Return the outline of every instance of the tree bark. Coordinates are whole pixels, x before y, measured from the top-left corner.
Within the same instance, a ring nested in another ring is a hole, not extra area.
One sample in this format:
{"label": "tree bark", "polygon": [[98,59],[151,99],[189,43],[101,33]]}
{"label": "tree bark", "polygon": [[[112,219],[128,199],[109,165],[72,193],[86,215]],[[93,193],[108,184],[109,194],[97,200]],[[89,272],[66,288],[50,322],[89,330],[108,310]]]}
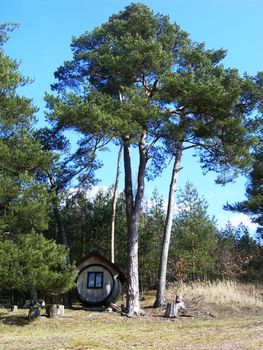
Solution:
{"label": "tree bark", "polygon": [[[61,240],[66,249],[68,249],[69,248],[66,234],[65,229],[64,223],[59,210],[58,205],[58,192],[56,182],[51,172],[49,171],[48,170],[48,175],[51,187],[51,189],[55,191],[55,197],[53,200],[53,208],[54,216],[55,216],[59,231]],[[67,262],[69,266],[71,263],[69,253],[67,256]]]}
{"label": "tree bark", "polygon": [[[62,243],[67,250],[69,249],[68,243],[66,235],[64,223],[57,205],[54,201],[53,206],[53,211],[58,227],[60,236]],[[68,253],[66,257],[67,263],[67,265],[70,266],[71,264],[71,260],[69,255]]]}
{"label": "tree bark", "polygon": [[34,304],[38,302],[38,294],[36,289],[30,281],[29,285],[30,293],[31,300],[33,303]]}
{"label": "tree bark", "polygon": [[117,166],[115,182],[113,196],[112,216],[111,229],[111,260],[113,264],[115,260],[115,228],[116,214],[117,200],[117,196],[118,186],[120,174],[120,165],[121,157],[123,146],[123,144],[122,143],[119,149],[117,161]]}
{"label": "tree bark", "polygon": [[128,137],[124,141],[124,158],[125,180],[126,215],[127,216],[128,236],[128,266],[127,281],[128,285],[126,311],[127,309],[127,316],[131,317],[134,315],[140,315],[141,313],[139,298],[139,285],[138,262],[138,258],[139,220],[141,209],[141,205],[144,192],[144,180],[146,164],[147,160],[145,154],[145,148],[146,134],[142,134],[139,146],[139,155],[140,153],[139,168],[137,182],[137,190],[135,200],[133,195],[131,162],[130,149],[130,142]]}
{"label": "tree bark", "polygon": [[174,200],[177,184],[178,176],[180,171],[182,155],[183,151],[183,143],[179,142],[177,146],[171,181],[169,191],[169,195],[168,202],[166,219],[163,238],[159,269],[159,274],[158,285],[155,303],[154,302],[154,307],[159,307],[165,305],[166,278],[167,270],[168,256],[170,241],[172,226],[173,217],[174,211]]}
{"label": "tree bark", "polygon": [[[53,212],[57,223],[60,236],[62,243],[67,251],[66,261],[68,266],[71,266],[71,261],[69,253],[69,247],[64,224],[60,211],[58,207],[58,192],[56,182],[51,172],[49,171],[48,170],[48,175],[51,187],[51,189],[55,191],[55,197],[53,200]],[[72,307],[70,294],[69,292],[65,292],[64,294],[63,292],[63,302],[66,307]]]}

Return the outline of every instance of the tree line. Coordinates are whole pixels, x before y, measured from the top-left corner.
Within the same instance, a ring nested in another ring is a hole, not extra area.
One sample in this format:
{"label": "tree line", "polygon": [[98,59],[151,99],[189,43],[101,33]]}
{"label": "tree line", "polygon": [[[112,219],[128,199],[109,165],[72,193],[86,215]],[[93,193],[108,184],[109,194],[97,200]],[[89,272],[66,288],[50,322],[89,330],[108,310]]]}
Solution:
{"label": "tree line", "polygon": [[[127,315],[140,314],[139,290],[151,286],[157,287],[156,307],[164,304],[167,280],[221,277],[232,275],[255,275],[262,251],[259,243],[251,238],[245,228],[227,228],[225,233],[218,231],[214,221],[207,216],[205,201],[199,199],[196,191],[190,183],[178,197],[179,213],[174,219],[175,195],[183,155],[190,150],[197,156],[204,173],[212,171],[218,174],[217,184],[233,181],[239,174],[248,174],[247,200],[240,203],[226,205],[227,209],[248,213],[262,227],[262,132],[261,123],[262,101],[262,72],[255,76],[241,75],[236,69],[225,68],[222,62],[227,51],[207,49],[204,43],[193,42],[188,34],[166,16],[154,13],[144,4],[131,4],[100,26],[73,39],[71,44],[73,58],[60,66],[55,73],[56,82],[52,86],[53,93],[45,96],[50,127],[39,130],[33,129],[33,120],[36,110],[29,98],[18,96],[17,89],[30,81],[19,74],[17,62],[8,57],[3,50],[8,31],[15,29],[13,25],[0,26],[1,60],[0,104],[1,109],[0,148],[0,220],[1,242],[10,241],[21,244],[20,237],[26,234],[42,233],[63,244],[66,261],[65,269],[69,272],[69,283],[73,274],[72,257],[76,259],[93,247],[108,255],[112,248],[110,237],[105,239],[112,221],[112,198],[110,194],[98,194],[93,201],[88,201],[83,193],[96,184],[96,171],[101,165],[96,154],[114,141],[123,151],[125,186],[124,193],[117,199],[115,246],[116,259],[127,271]],[[166,213],[156,193],[155,204],[146,209],[143,202],[145,181],[161,175],[162,170],[169,161],[174,161]],[[75,130],[79,136],[78,147],[73,152],[65,135],[66,130]],[[132,146],[138,153],[138,167],[132,160]],[[67,196],[73,182],[77,188],[76,195]],[[225,253],[225,259],[215,259]],[[247,256],[250,248],[253,258]]]}
{"label": "tree line", "polygon": [[[249,234],[248,228],[241,224],[236,227],[229,223],[224,227],[219,227],[215,218],[210,218],[207,212],[208,206],[205,198],[200,197],[194,185],[188,182],[184,189],[179,189],[177,197],[178,207],[174,216],[173,221],[167,277],[169,284],[178,281],[211,280],[229,278],[235,278],[247,281],[261,281],[262,267],[262,249],[261,242]],[[84,256],[93,250],[100,251],[105,257],[110,258],[111,233],[110,227],[112,211],[113,189],[105,190],[100,189],[93,198],[88,198],[82,192],[69,197],[63,207],[62,212],[69,241],[70,248],[74,261],[80,256]],[[139,261],[140,291],[157,288],[159,276],[158,272],[160,252],[160,247],[163,235],[163,229],[166,215],[164,198],[155,190],[150,200],[143,204],[140,222]],[[116,215],[115,248],[116,263],[127,273],[127,239],[125,209],[125,196],[122,192],[118,197]],[[49,233],[50,237],[59,236],[58,229]]]}

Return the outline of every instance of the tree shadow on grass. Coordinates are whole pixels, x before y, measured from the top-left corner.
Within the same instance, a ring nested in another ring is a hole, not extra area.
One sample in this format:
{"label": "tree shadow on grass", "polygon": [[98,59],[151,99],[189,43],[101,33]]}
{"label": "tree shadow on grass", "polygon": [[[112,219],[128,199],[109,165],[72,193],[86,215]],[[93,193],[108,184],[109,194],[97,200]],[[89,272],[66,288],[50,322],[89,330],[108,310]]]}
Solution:
{"label": "tree shadow on grass", "polygon": [[[13,326],[18,326],[23,327],[29,325],[32,321],[33,320],[29,320],[27,316],[23,315],[19,315],[8,313],[3,313],[5,314],[0,314],[0,324],[3,324]],[[42,315],[41,316],[42,318]]]}
{"label": "tree shadow on grass", "polygon": [[72,305],[71,310],[81,311],[82,309],[82,311],[99,312],[105,312],[105,307],[101,306],[94,307],[90,306],[73,306]]}

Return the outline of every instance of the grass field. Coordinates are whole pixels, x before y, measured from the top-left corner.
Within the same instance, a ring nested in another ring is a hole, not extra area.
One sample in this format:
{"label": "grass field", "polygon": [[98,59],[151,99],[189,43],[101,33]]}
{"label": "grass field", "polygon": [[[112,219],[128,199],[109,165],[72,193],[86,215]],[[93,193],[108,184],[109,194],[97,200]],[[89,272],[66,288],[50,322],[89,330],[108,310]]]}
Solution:
{"label": "grass field", "polygon": [[[0,310],[0,350],[49,350],[60,350],[65,349],[69,350],[100,349],[114,350],[121,349],[143,349],[148,350],[152,349],[213,350],[263,350],[263,301],[259,300],[258,296],[253,299],[253,294],[249,305],[242,305],[241,300],[237,298],[236,302],[231,301],[231,307],[226,303],[214,303],[212,299],[207,303],[200,301],[201,286],[196,296],[192,290],[194,286],[184,289],[186,295],[190,295],[186,298],[187,307],[185,314],[175,319],[167,319],[163,317],[163,310],[150,308],[153,300],[152,294],[147,294],[143,303],[144,308],[147,314],[145,317],[136,317],[131,319],[114,312],[109,313],[105,312],[81,310],[67,310],[64,318],[56,319],[50,319],[43,315],[40,319],[29,322],[27,318],[27,310],[20,310],[16,313],[11,313],[4,309]],[[247,297],[251,294],[248,287],[242,288],[238,287]],[[174,289],[170,289],[169,295],[173,294]],[[189,298],[192,291],[192,299]]]}

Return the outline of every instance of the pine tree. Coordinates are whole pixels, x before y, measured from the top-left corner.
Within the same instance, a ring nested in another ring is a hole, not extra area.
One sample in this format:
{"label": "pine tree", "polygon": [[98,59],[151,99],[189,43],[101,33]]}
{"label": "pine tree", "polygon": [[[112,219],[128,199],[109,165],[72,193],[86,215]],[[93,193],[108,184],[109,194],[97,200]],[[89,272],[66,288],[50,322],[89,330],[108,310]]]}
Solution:
{"label": "pine tree", "polygon": [[[111,16],[107,22],[72,41],[73,59],[64,63],[54,74],[58,81],[52,85],[58,96],[47,96],[47,104],[50,109],[49,116],[58,128],[72,128],[83,134],[86,139],[104,136],[107,140],[116,139],[123,142],[126,207],[128,238],[128,292],[127,305],[128,315],[140,314],[138,262],[139,223],[144,190],[145,177],[151,178],[160,173],[169,154],[175,157],[175,161],[170,199],[173,195],[183,151],[194,148],[200,157],[200,162],[205,172],[212,170],[220,174],[219,179],[222,183],[236,175],[239,169],[246,169],[250,161],[248,149],[252,142],[246,127],[257,104],[257,99],[254,95],[254,81],[250,76],[240,77],[236,69],[225,69],[220,62],[225,58],[226,50],[207,50],[203,44],[192,43],[188,35],[175,24],[170,23],[169,18],[159,14],[155,15],[148,7],[142,4],[132,4],[117,14]],[[167,252],[162,258],[160,284],[163,290],[165,278],[165,268],[169,245],[169,237],[172,219],[172,205],[168,205],[171,215],[167,215],[166,232],[163,251]],[[138,174],[135,189],[133,182],[132,146],[137,147],[139,163],[136,174]],[[160,294],[157,304],[163,303],[164,295]]]}
{"label": "pine tree", "polygon": [[[140,313],[139,293],[138,260],[139,219],[144,191],[144,182],[147,164],[152,155],[158,151],[154,146],[161,137],[162,116],[165,112],[156,94],[160,74],[172,68],[172,52],[175,40],[177,45],[184,40],[184,34],[178,26],[170,24],[167,16],[155,15],[143,4],[132,4],[119,13],[111,17],[109,21],[89,33],[85,33],[78,38],[73,39],[72,47],[74,56],[72,61],[67,62],[56,71],[55,75],[58,81],[53,87],[58,93],[58,97],[48,96],[47,103],[51,110],[50,118],[57,123],[57,127],[75,128],[88,138],[92,135],[103,135],[107,138],[116,138],[123,143],[124,161],[126,208],[128,237],[128,289],[127,308],[129,316]],[[131,157],[131,145],[136,145],[140,160],[138,168],[137,186],[134,191],[132,179],[133,168]],[[161,170],[161,165],[156,163],[156,170]],[[159,152],[160,158],[163,153]]]}
{"label": "pine tree", "polygon": [[8,38],[8,31],[12,31],[17,25],[0,25],[0,138],[0,233],[16,234],[34,231],[40,232],[47,227],[49,207],[50,203],[45,185],[38,184],[35,180],[37,171],[43,171],[48,165],[50,161],[50,154],[44,151],[38,142],[33,138],[32,128],[36,109],[32,104],[31,100],[27,98],[19,96],[17,90],[31,81],[23,76],[18,71],[19,65],[16,61],[7,56],[4,51],[3,46]]}
{"label": "pine tree", "polygon": [[241,212],[248,215],[252,218],[253,222],[257,223],[259,225],[257,229],[258,233],[263,237],[263,150],[258,150],[254,155],[254,159],[253,168],[249,174],[248,179],[248,184],[246,188],[246,195],[247,199],[241,202],[233,204],[227,204],[224,208],[232,211]]}
{"label": "pine tree", "polygon": [[171,250],[173,255],[179,260],[185,261],[187,268],[186,274],[188,279],[206,279],[212,274],[215,263],[214,254],[217,243],[216,234],[217,229],[216,228],[215,221],[208,216],[207,211],[208,206],[205,199],[199,197],[197,190],[192,184],[188,182],[183,190],[179,191],[177,205],[178,203],[178,213],[174,220],[173,234]]}
{"label": "pine tree", "polygon": [[30,291],[32,288],[38,292],[47,293],[61,293],[70,289],[74,286],[74,282],[76,277],[76,271],[75,267],[68,267],[66,260],[67,253],[63,245],[57,245],[54,241],[48,240],[41,235],[37,234],[24,234],[15,242],[8,239],[0,239],[0,284],[1,288],[6,289],[14,288],[23,291]]}

